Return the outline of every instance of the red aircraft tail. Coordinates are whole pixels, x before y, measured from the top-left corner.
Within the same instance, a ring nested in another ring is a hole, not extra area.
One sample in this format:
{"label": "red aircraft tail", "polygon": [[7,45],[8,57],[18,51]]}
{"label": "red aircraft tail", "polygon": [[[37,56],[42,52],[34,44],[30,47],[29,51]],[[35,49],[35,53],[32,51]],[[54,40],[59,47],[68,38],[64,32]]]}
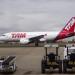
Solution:
{"label": "red aircraft tail", "polygon": [[62,30],[58,35],[56,39],[58,39],[56,40],[62,39],[73,36],[75,35],[75,17],[72,17],[70,20]]}

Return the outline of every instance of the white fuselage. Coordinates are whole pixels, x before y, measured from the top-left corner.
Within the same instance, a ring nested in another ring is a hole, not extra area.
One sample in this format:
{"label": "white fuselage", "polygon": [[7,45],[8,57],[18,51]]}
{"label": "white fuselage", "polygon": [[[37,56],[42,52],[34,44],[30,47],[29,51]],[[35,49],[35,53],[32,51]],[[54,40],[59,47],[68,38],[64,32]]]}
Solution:
{"label": "white fuselage", "polygon": [[39,39],[42,40],[43,39],[48,40],[52,40],[56,38],[56,36],[60,33],[58,32],[9,32],[11,33],[6,33],[1,36],[0,35],[0,40],[5,41],[11,41],[15,40],[16,42],[16,40],[25,39],[33,38],[41,35],[44,35],[44,38]]}

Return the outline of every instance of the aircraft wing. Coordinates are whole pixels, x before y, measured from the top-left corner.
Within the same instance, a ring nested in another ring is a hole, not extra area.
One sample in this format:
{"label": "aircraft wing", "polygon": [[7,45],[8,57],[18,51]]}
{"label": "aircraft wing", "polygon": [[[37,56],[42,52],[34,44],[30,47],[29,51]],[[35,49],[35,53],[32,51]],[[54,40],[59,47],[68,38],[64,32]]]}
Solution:
{"label": "aircraft wing", "polygon": [[44,38],[44,35],[40,35],[33,37],[29,38],[30,42],[39,41],[40,41],[41,38]]}

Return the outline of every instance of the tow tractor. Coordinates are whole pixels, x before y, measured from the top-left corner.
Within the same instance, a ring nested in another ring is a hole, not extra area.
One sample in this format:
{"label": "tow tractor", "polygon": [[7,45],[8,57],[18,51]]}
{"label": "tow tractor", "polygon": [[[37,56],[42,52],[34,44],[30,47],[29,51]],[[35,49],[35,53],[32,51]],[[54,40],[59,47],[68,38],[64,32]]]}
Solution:
{"label": "tow tractor", "polygon": [[[66,73],[70,71],[70,72],[74,72],[72,70],[74,70],[75,71],[75,47],[69,47],[67,46],[67,47],[65,47],[65,49],[64,49],[63,72]],[[68,70],[70,70],[68,71]]]}
{"label": "tow tractor", "polygon": [[[58,56],[58,45],[46,45],[44,46],[45,50],[45,55],[41,62],[41,71],[42,73],[46,73],[46,69],[49,69],[47,70],[51,71],[51,69],[58,69],[59,73],[63,72],[62,71],[62,60],[60,60],[60,56]],[[56,53],[52,52],[48,53],[48,51],[47,51],[49,47],[49,49],[53,47],[54,47],[56,48]]]}
{"label": "tow tractor", "polygon": [[0,58],[0,73],[14,73],[16,70],[16,65],[14,61],[15,57],[16,56],[6,56],[8,57],[3,56],[1,57]]}

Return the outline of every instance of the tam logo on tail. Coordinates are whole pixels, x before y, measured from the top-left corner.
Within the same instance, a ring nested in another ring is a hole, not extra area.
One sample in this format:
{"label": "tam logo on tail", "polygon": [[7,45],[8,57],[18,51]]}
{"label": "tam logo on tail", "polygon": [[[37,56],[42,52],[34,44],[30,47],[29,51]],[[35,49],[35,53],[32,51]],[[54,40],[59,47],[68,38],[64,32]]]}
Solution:
{"label": "tam logo on tail", "polygon": [[61,31],[58,35],[55,40],[63,39],[69,37],[74,36],[75,34],[75,17],[72,17],[68,23],[66,25]]}
{"label": "tam logo on tail", "polygon": [[65,28],[65,30],[69,31],[74,24],[75,27],[75,17],[72,17],[71,19],[67,24]]}

